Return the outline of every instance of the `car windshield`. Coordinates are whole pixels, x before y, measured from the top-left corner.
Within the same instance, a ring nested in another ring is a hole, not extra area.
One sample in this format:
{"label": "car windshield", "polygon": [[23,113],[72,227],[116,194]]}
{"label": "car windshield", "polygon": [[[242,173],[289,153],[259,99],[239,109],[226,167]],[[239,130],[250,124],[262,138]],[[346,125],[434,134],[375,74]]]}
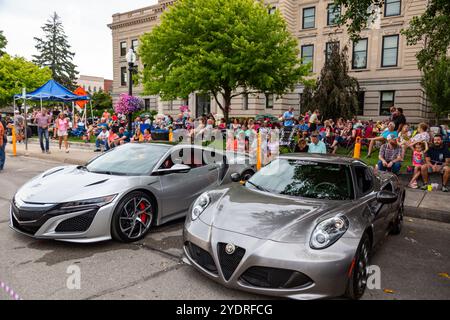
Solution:
{"label": "car windshield", "polygon": [[353,191],[351,173],[349,166],[347,165],[301,160],[277,159],[257,173],[247,182],[246,187],[260,190],[276,194],[317,199],[342,200],[348,200],[353,199]]}
{"label": "car windshield", "polygon": [[86,166],[87,170],[91,172],[115,175],[142,175],[149,174],[161,158],[168,150],[166,146],[151,144],[128,144],[114,149],[95,159]]}

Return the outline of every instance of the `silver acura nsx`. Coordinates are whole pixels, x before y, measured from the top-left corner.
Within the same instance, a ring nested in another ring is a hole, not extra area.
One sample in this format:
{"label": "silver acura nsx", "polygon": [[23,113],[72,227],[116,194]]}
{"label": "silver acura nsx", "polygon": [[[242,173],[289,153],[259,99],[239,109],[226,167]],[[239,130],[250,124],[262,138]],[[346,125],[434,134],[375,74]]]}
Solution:
{"label": "silver acura nsx", "polygon": [[[400,234],[402,226],[405,192],[395,175],[388,173],[376,173],[363,162],[346,158],[294,154],[289,156],[282,156],[257,173],[244,184],[236,183],[220,187],[202,194],[191,207],[184,229],[184,260],[208,277],[228,287],[260,294],[298,299],[314,299],[345,296],[358,300],[364,293],[367,285],[369,261],[373,248],[388,234]],[[238,175],[233,175],[233,181],[241,180]]]}
{"label": "silver acura nsx", "polygon": [[185,216],[192,202],[202,193],[223,183],[230,182],[232,174],[238,174],[244,179],[248,179],[255,171],[250,159],[244,155],[222,153],[198,146],[186,145],[173,146],[162,144],[128,144],[112,150],[94,159],[85,166],[67,166],[54,168],[36,177],[20,188],[12,200],[10,210],[10,227],[21,233],[40,239],[53,239],[80,243],[95,242],[113,239],[124,242],[132,242],[142,239],[151,228]]}

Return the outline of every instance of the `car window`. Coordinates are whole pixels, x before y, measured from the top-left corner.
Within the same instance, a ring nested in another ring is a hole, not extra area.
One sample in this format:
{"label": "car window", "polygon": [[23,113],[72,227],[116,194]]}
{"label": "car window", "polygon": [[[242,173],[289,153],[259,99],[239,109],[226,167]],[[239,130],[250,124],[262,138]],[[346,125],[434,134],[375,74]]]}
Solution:
{"label": "car window", "polygon": [[116,148],[100,156],[92,161],[87,165],[87,169],[92,172],[113,174],[120,175],[145,175],[152,171],[152,170],[160,160],[163,155],[167,152],[167,148],[156,145],[132,144],[128,144],[117,148]]}
{"label": "car window", "polygon": [[358,187],[358,188],[363,195],[367,194],[373,190],[373,180],[372,175],[369,169],[364,167],[357,166],[355,167],[356,183]]}
{"label": "car window", "polygon": [[348,165],[322,162],[308,161],[289,159],[277,159],[254,175],[246,184],[247,188],[252,188],[276,194],[317,199],[342,200],[349,200],[353,199],[353,192],[351,172]]}

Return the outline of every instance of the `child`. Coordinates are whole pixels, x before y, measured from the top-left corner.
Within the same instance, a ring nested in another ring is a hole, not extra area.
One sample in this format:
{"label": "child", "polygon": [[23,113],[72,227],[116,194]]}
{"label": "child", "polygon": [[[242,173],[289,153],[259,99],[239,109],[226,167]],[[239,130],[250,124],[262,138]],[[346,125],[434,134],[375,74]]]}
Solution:
{"label": "child", "polygon": [[152,140],[151,134],[149,129],[145,129],[144,132],[143,141],[146,143],[153,141]]}
{"label": "child", "polygon": [[412,162],[414,169],[414,174],[412,179],[408,186],[409,187],[413,189],[417,189],[418,188],[417,179],[420,177],[421,173],[421,169],[422,167],[425,163],[425,155],[428,150],[428,143],[426,142],[419,142],[414,145],[413,150]]}

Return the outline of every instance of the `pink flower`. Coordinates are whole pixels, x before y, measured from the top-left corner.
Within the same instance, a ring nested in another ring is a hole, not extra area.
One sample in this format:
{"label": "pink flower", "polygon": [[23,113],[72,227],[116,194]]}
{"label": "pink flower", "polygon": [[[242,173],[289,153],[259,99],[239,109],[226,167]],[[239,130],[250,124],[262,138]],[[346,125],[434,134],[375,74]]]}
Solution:
{"label": "pink flower", "polygon": [[134,96],[131,96],[125,93],[121,94],[117,103],[115,107],[115,111],[116,113],[125,114],[129,114],[143,109],[144,105],[144,103],[142,99],[138,97]]}

